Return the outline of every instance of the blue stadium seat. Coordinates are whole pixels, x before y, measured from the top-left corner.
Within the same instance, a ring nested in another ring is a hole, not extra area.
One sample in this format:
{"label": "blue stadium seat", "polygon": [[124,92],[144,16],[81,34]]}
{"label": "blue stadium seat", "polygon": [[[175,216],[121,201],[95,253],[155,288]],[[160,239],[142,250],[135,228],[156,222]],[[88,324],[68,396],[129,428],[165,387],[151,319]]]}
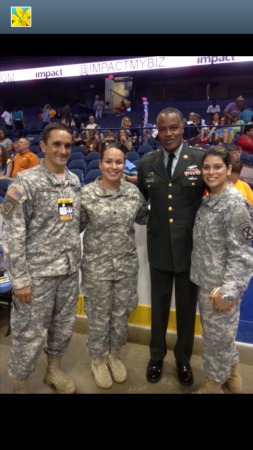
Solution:
{"label": "blue stadium seat", "polygon": [[67,166],[69,170],[74,169],[78,169],[83,171],[84,175],[86,174],[87,170],[87,166],[85,161],[81,159],[76,159],[78,160],[72,160],[69,162],[68,162]]}
{"label": "blue stadium seat", "polygon": [[94,181],[97,177],[102,175],[101,171],[98,169],[91,169],[93,170],[88,171],[85,177],[84,182],[86,184],[88,184]]}
{"label": "blue stadium seat", "polygon": [[101,159],[101,156],[99,152],[92,152],[90,153],[86,156],[85,161],[87,165],[87,170],[89,167],[90,160],[91,161],[97,159]]}
{"label": "blue stadium seat", "polygon": [[75,174],[79,179],[82,186],[84,184],[85,176],[84,172],[82,170],[73,168],[68,170],[71,170],[69,171]]}
{"label": "blue stadium seat", "polygon": [[95,159],[90,161],[89,160],[88,168],[87,170],[89,171],[93,169],[99,169],[99,163],[100,159]]}
{"label": "blue stadium seat", "polygon": [[129,151],[128,153],[127,151],[126,157],[128,160],[135,163],[135,161],[140,159],[140,157],[138,153],[134,151]]}

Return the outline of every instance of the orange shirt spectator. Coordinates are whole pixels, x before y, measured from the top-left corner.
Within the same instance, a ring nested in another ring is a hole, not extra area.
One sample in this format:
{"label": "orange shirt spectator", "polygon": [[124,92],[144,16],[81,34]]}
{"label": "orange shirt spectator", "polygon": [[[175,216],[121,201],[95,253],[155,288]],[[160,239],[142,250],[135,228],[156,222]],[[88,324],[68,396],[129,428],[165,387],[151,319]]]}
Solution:
{"label": "orange shirt spectator", "polygon": [[18,142],[18,145],[16,151],[17,153],[14,159],[14,167],[12,173],[12,178],[14,178],[18,173],[36,166],[40,164],[40,160],[37,155],[29,151],[30,142],[28,139],[24,138],[20,138]]}

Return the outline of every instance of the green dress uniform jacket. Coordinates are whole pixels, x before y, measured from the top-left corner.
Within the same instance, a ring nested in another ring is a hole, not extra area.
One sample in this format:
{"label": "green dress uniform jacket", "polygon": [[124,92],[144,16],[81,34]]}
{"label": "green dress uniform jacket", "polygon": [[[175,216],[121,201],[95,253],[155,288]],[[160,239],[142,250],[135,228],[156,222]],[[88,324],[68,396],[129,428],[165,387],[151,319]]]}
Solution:
{"label": "green dress uniform jacket", "polygon": [[138,186],[146,199],[150,199],[151,207],[147,231],[148,256],[150,265],[159,270],[164,270],[176,273],[184,272],[190,268],[192,245],[192,232],[196,213],[200,205],[204,193],[205,187],[201,174],[201,169],[204,152],[201,148],[192,148],[183,143],[182,150],[171,180],[169,178],[164,163],[164,157],[162,147],[144,156],[139,167]]}

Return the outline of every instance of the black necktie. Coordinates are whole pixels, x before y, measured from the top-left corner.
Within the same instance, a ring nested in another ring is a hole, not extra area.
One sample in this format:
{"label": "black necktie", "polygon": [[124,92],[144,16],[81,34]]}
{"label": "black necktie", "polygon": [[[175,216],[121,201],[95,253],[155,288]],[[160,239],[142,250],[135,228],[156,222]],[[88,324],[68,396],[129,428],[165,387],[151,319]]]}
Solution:
{"label": "black necktie", "polygon": [[171,177],[171,172],[173,160],[174,156],[175,157],[174,153],[169,153],[168,161],[167,166],[167,172],[170,179]]}

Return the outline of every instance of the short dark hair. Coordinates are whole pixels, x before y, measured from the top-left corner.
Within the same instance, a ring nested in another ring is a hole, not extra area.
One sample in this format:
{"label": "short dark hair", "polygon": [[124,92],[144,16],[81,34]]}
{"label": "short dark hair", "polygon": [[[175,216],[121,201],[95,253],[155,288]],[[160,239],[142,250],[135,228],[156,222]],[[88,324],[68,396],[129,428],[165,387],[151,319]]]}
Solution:
{"label": "short dark hair", "polygon": [[50,136],[51,131],[54,130],[61,130],[66,131],[72,136],[71,132],[67,126],[61,122],[52,122],[45,126],[45,127],[43,130],[42,137],[42,141],[46,144]]}

